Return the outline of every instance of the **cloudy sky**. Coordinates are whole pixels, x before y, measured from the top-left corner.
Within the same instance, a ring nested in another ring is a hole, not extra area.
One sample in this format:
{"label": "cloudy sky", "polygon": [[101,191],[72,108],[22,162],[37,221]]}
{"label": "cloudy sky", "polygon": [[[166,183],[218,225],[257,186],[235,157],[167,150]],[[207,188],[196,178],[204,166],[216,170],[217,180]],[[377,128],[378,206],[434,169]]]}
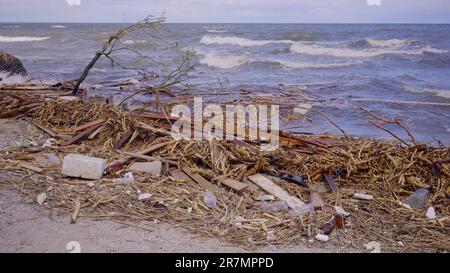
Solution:
{"label": "cloudy sky", "polygon": [[[260,22],[283,23],[413,23],[450,23],[450,0],[444,0],[0,0],[0,22],[135,22],[149,14],[158,15],[165,11],[167,15],[168,22],[223,22],[232,23],[241,22],[245,23]],[[368,2],[376,3],[382,1],[381,5],[369,5]],[[81,1],[81,5],[72,5],[79,1]]]}

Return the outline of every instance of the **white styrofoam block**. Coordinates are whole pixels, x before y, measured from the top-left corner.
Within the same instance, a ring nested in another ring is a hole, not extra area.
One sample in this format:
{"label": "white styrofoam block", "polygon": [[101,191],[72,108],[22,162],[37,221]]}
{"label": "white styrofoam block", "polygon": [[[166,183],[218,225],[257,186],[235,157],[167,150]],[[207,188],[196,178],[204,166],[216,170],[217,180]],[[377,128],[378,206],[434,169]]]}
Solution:
{"label": "white styrofoam block", "polygon": [[106,167],[106,161],[103,159],[89,157],[77,154],[69,154],[64,157],[61,173],[64,176],[80,178],[96,180],[101,178]]}

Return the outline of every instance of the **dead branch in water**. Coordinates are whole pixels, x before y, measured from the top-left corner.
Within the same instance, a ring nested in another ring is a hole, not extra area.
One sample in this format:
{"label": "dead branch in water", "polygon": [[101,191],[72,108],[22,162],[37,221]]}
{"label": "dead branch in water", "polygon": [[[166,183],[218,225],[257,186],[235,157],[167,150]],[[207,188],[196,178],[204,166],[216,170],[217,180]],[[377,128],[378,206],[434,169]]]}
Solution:
{"label": "dead branch in water", "polygon": [[[190,60],[189,53],[184,55],[180,65],[173,69],[168,68],[164,61],[157,60],[157,58],[146,54],[130,45],[136,44],[133,40],[122,41],[124,38],[133,34],[140,39],[145,38],[147,40],[141,40],[137,43],[145,44],[155,52],[159,50],[166,50],[174,46],[160,37],[159,28],[161,23],[165,21],[165,17],[163,16],[156,18],[149,16],[142,21],[122,28],[107,38],[104,43],[101,49],[97,51],[93,58],[85,68],[75,85],[72,94],[78,96],[80,85],[84,82],[90,71],[102,57],[110,61],[112,66],[116,66],[122,69],[136,71],[143,81],[153,80],[162,77],[161,83],[155,85],[156,90],[164,89],[176,84],[180,83],[186,79],[187,75],[193,68]],[[124,53],[128,53],[137,58],[137,60],[133,60],[133,66],[127,66],[123,60]],[[143,91],[139,91],[125,99],[126,100]]]}
{"label": "dead branch in water", "polygon": [[[384,118],[376,114],[371,111],[366,109],[359,105],[355,105],[358,107],[369,114],[373,117],[383,122],[397,125],[398,126],[404,130],[407,133],[411,140],[416,146],[419,145],[415,138],[409,129],[407,129],[405,125],[403,125],[401,121],[398,119],[392,120]],[[404,143],[406,143],[402,141],[404,140],[400,140]],[[380,127],[376,126],[377,127],[381,129]],[[393,134],[389,132],[391,135]],[[383,129],[383,130],[387,131],[384,129]],[[406,145],[410,146],[407,144],[406,144]]]}

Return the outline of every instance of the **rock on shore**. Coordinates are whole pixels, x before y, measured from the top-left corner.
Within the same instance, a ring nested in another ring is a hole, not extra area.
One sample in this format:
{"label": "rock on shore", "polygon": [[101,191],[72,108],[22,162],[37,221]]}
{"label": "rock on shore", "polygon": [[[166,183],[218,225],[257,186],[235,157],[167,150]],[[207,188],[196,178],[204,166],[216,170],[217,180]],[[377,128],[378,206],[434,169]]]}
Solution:
{"label": "rock on shore", "polygon": [[0,73],[5,74],[6,74],[6,77],[10,77],[15,75],[26,76],[27,72],[20,59],[17,58],[11,55],[4,52],[0,51]]}

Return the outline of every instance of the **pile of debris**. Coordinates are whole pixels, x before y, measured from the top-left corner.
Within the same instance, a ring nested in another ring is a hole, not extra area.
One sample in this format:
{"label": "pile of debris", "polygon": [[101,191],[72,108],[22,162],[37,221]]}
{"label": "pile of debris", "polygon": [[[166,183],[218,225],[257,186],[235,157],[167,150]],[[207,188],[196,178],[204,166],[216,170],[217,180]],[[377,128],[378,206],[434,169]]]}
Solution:
{"label": "pile of debris", "polygon": [[123,221],[146,220],[173,223],[195,232],[221,238],[248,248],[256,248],[267,244],[288,245],[299,243],[333,244],[344,247],[375,248],[381,247],[382,251],[450,251],[450,202],[450,148],[434,148],[421,144],[407,146],[397,142],[345,137],[292,135],[281,132],[281,148],[272,152],[262,152],[254,141],[174,141],[170,134],[171,118],[164,114],[145,112],[126,112],[115,106],[60,98],[62,96],[12,92],[3,92],[0,99],[1,110],[0,117],[15,117],[26,118],[49,136],[48,140],[33,147],[10,147],[0,151],[0,187],[17,189],[45,207],[59,210],[70,215],[73,223],[79,218],[112,219]]}

